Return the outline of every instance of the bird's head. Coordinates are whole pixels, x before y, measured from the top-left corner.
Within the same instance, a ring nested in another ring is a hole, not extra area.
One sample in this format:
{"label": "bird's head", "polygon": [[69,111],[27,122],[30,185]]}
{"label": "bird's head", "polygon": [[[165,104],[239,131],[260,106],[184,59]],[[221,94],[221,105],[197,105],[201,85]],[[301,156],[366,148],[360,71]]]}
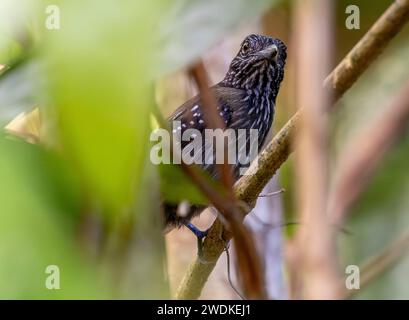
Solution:
{"label": "bird's head", "polygon": [[253,34],[246,37],[242,43],[239,51],[231,63],[225,78],[222,83],[227,86],[248,90],[257,89],[263,90],[268,89],[272,89],[277,92],[284,75],[284,71],[285,61],[287,56],[286,51],[286,46],[281,40],[261,35]]}

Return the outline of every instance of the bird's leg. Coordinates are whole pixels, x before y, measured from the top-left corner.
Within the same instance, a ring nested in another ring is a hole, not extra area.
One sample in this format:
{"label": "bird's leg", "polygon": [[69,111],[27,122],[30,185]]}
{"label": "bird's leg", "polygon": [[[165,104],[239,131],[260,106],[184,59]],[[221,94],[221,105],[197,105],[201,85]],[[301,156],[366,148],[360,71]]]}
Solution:
{"label": "bird's leg", "polygon": [[203,241],[204,239],[207,235],[209,230],[203,231],[199,230],[196,226],[191,223],[186,223],[185,225],[197,238],[198,252],[198,256],[201,257],[202,257],[203,249]]}

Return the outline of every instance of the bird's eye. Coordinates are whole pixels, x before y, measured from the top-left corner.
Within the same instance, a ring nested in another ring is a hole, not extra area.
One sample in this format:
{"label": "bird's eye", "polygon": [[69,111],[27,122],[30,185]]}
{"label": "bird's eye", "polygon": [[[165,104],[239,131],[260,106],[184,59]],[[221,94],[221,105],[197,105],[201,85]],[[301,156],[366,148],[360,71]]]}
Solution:
{"label": "bird's eye", "polygon": [[250,48],[250,44],[247,42],[245,42],[242,46],[242,53],[244,54],[248,53],[248,52]]}

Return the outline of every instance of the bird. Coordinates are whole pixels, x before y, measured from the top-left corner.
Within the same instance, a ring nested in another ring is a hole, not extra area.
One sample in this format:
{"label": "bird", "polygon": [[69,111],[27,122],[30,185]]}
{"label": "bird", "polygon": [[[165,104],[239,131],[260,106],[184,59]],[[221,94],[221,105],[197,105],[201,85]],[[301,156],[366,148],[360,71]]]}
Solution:
{"label": "bird", "polygon": [[[242,42],[238,52],[231,62],[224,79],[210,88],[217,102],[217,110],[225,125],[225,129],[233,129],[235,133],[242,128],[248,133],[250,129],[258,129],[258,150],[260,150],[265,141],[273,122],[277,95],[284,77],[284,71],[287,54],[287,47],[282,40],[259,34],[250,34]],[[181,134],[190,129],[195,129],[202,133],[209,127],[203,114],[204,110],[199,93],[183,104],[170,115],[167,120],[171,126],[177,120],[178,126],[173,128],[173,134]],[[190,221],[195,216],[203,212],[204,206],[192,205],[183,209],[183,213],[178,212],[179,204],[164,203],[165,229],[168,231],[176,227],[186,226],[200,239],[205,237],[208,232],[197,229]],[[211,161],[205,161],[201,166],[215,179],[219,178],[215,164]],[[233,164],[234,172],[234,178],[236,182],[240,177],[239,171],[240,165],[237,161]],[[210,154],[206,152],[204,144],[200,156],[207,159]],[[183,153],[189,141],[179,141]],[[246,144],[248,149],[250,141],[246,134]]]}

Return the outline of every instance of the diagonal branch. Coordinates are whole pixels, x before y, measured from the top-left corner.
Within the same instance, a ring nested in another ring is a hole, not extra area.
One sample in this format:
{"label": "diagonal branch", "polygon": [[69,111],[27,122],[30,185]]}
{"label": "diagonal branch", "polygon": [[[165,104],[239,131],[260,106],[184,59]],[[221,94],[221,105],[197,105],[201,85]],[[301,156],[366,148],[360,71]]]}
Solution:
{"label": "diagonal branch", "polygon": [[[259,299],[265,297],[260,261],[256,252],[253,239],[240,219],[241,213],[240,209],[237,205],[233,189],[234,181],[232,168],[227,160],[227,152],[225,152],[225,161],[217,167],[222,182],[227,191],[226,200],[233,204],[227,210],[219,211],[225,219],[229,227],[233,234],[236,245],[241,250],[236,250],[237,259],[240,272],[241,279],[246,297]],[[220,129],[225,128],[225,124],[217,111],[217,102],[215,97],[209,87],[208,78],[203,63],[199,61],[191,68],[191,73],[199,89],[202,106],[207,124],[209,129]],[[225,141],[225,150],[227,150],[227,146]]]}
{"label": "diagonal branch", "polygon": [[[396,0],[391,5],[364,36],[326,79],[324,84],[334,98],[333,104],[344,94],[369,66],[407,22],[409,17],[409,0]],[[291,141],[298,127],[301,114],[300,109],[278,133],[263,152],[258,157],[257,165],[252,165],[245,176],[238,181],[235,187],[236,197],[252,208],[263,188],[286,160],[291,152]],[[224,228],[220,220],[216,220],[210,230],[203,247],[203,259],[210,263],[203,264],[201,260],[197,259],[190,265],[178,289],[177,299],[195,299],[199,297],[202,289],[220,256],[225,248],[226,243],[220,239],[220,233],[227,242],[231,237],[231,233]]]}

